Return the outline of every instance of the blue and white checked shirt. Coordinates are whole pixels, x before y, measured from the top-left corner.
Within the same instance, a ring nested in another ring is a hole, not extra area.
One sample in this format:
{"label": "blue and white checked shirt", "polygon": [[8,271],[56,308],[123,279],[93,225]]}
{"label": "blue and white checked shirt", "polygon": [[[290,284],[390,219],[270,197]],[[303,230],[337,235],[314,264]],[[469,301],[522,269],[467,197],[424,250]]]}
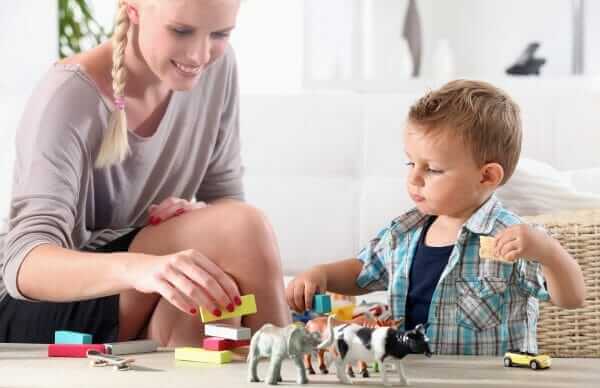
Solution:
{"label": "blue and white checked shirt", "polygon": [[[503,208],[496,196],[492,195],[469,219],[461,229],[450,257],[433,294],[429,311],[427,334],[430,338],[432,351],[439,354],[483,355],[502,355],[508,350],[516,349],[537,353],[536,328],[538,313],[538,300],[549,300],[549,295],[545,288],[541,266],[538,262],[521,259],[511,263],[483,259],[479,257],[479,236],[494,236],[510,226],[523,223],[520,218]],[[388,228],[383,229],[360,253],[358,257],[364,264],[356,282],[359,287],[372,291],[388,290],[390,306],[394,319],[404,318],[410,270],[415,250],[427,216],[414,209],[395,219]]]}

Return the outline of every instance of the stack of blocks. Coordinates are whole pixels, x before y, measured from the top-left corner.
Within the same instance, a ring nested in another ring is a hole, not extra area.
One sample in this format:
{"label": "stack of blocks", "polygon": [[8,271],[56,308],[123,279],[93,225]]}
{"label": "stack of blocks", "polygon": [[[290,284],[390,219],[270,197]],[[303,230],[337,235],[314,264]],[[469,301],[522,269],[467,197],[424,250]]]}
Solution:
{"label": "stack of blocks", "polygon": [[55,332],[54,344],[48,344],[48,357],[65,357],[86,358],[88,350],[94,350],[105,354],[120,355],[138,353],[147,353],[156,351],[158,347],[158,343],[152,340],[139,340],[113,343],[99,344],[93,344],[91,334],[63,330]]}
{"label": "stack of blocks", "polygon": [[175,348],[175,359],[181,361],[189,361],[220,364],[232,362],[232,354],[231,350],[240,347],[249,345],[251,336],[251,332],[249,328],[243,327],[235,327],[231,325],[223,324],[209,324],[209,322],[252,314],[256,313],[257,309],[254,295],[250,294],[241,297],[241,305],[236,307],[233,312],[224,312],[219,318],[202,308],[200,308],[200,315],[202,320],[205,324],[204,329],[206,337],[204,338],[202,348],[192,347]]}
{"label": "stack of blocks", "polygon": [[92,336],[89,334],[70,331],[56,331],[55,334],[54,344],[48,344],[48,357],[87,357],[87,350],[93,349],[104,353],[106,352],[106,348],[104,344],[92,344]]}

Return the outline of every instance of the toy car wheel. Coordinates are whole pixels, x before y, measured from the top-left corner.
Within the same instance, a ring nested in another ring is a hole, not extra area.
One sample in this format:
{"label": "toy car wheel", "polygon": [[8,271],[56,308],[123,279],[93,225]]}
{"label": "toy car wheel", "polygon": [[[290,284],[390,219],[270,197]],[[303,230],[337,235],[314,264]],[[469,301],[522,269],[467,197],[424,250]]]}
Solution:
{"label": "toy car wheel", "polygon": [[510,367],[512,366],[512,362],[510,358],[509,357],[505,357],[504,360],[504,366],[506,367]]}
{"label": "toy car wheel", "polygon": [[530,368],[534,370],[535,370],[539,369],[539,365],[537,361],[536,362],[535,360],[530,362]]}

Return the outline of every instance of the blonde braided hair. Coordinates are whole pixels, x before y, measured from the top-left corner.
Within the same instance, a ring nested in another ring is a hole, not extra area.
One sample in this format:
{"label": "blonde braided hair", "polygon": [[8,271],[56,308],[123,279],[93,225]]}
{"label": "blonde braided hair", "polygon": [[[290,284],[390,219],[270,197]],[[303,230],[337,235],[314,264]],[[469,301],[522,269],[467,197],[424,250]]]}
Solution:
{"label": "blonde braided hair", "polygon": [[125,111],[124,94],[127,73],[124,64],[125,49],[127,44],[127,35],[130,24],[127,13],[127,6],[124,1],[119,0],[117,14],[115,22],[115,30],[112,39],[113,54],[112,58],[113,62],[112,72],[114,100],[115,108],[111,114],[108,126],[105,132],[98,156],[95,162],[96,168],[108,167],[113,164],[122,162],[126,157],[129,151],[127,119]]}

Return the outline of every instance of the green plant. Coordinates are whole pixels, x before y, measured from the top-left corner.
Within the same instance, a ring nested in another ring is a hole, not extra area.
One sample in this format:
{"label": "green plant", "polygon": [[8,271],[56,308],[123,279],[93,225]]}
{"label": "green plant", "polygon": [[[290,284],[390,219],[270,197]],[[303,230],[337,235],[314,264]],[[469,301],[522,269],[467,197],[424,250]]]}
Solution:
{"label": "green plant", "polygon": [[77,53],[100,43],[110,36],[110,33],[105,30],[97,21],[92,14],[92,10],[87,0],[58,0],[59,14],[59,54],[61,58]]}

